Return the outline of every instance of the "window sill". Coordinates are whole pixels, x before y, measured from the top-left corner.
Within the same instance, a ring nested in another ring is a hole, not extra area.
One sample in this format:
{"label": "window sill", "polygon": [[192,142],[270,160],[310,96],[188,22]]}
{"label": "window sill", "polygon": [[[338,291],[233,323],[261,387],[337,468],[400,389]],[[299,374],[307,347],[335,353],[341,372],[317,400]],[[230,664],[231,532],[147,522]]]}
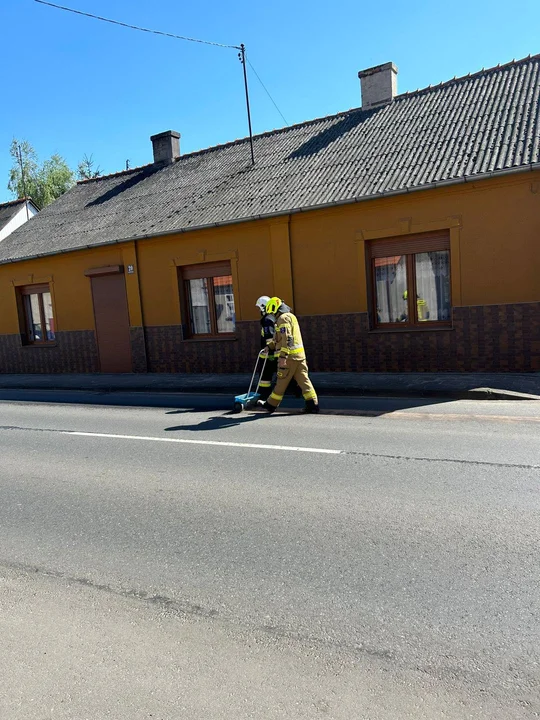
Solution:
{"label": "window sill", "polygon": [[183,339],[181,342],[186,343],[213,342],[238,341],[238,335],[219,335],[217,336],[211,336],[191,337]]}
{"label": "window sill", "polygon": [[395,326],[387,328],[378,327],[369,330],[368,333],[371,334],[405,333],[415,333],[438,332],[453,332],[454,328],[450,325],[445,326],[439,325],[435,325],[430,327],[426,326],[415,326],[397,327]]}
{"label": "window sill", "polygon": [[22,347],[25,348],[35,348],[33,349],[57,347],[58,344],[56,340],[51,342],[41,343],[22,343]]}

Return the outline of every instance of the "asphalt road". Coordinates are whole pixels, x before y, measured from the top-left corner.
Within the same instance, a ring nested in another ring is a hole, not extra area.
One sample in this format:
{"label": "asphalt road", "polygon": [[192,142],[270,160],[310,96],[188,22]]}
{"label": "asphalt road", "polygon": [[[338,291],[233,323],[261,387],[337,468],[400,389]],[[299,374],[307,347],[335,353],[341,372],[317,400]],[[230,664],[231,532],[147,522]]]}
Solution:
{"label": "asphalt road", "polygon": [[539,496],[540,464],[540,406],[529,402],[446,402],[374,399],[352,402],[345,412],[327,398],[327,415],[303,417],[293,413],[225,415],[220,398],[185,398],[186,408],[130,407],[25,402],[23,393],[0,402],[0,718],[8,720],[84,719],[347,718],[358,720],[540,718]]}

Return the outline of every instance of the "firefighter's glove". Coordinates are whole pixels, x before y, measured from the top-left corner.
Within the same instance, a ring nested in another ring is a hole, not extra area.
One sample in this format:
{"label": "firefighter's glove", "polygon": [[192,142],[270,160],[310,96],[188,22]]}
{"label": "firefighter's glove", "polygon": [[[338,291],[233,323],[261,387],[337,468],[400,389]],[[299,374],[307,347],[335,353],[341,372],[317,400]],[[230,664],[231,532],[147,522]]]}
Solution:
{"label": "firefighter's glove", "polygon": [[268,357],[269,352],[268,349],[269,348],[263,348],[260,352],[259,354],[259,358],[263,359]]}

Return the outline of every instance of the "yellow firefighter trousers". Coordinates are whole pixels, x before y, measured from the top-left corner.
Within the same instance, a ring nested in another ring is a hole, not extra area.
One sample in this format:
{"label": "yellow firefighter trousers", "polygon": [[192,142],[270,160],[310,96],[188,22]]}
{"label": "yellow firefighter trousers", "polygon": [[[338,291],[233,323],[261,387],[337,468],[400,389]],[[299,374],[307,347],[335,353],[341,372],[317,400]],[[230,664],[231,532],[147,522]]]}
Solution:
{"label": "yellow firefighter trousers", "polygon": [[270,406],[278,407],[285,393],[290,382],[295,379],[301,390],[305,401],[312,400],[317,403],[317,395],[308,375],[308,368],[306,360],[296,360],[289,357],[287,360],[287,368],[278,368],[276,384],[267,401]]}

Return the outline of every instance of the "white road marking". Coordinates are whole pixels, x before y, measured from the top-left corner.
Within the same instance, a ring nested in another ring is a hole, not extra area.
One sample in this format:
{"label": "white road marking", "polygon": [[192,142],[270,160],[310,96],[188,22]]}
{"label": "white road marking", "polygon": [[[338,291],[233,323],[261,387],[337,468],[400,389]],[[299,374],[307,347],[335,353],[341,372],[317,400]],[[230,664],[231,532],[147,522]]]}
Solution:
{"label": "white road marking", "polygon": [[113,434],[98,433],[74,431],[60,431],[60,434],[76,436],[142,441],[165,442],[171,443],[186,444],[221,446],[279,451],[287,451],[313,453],[336,455],[343,454],[343,451],[331,449],[302,447],[274,445],[232,442],[203,440],[199,440],[175,438],[167,438],[148,436],[137,436]]}

